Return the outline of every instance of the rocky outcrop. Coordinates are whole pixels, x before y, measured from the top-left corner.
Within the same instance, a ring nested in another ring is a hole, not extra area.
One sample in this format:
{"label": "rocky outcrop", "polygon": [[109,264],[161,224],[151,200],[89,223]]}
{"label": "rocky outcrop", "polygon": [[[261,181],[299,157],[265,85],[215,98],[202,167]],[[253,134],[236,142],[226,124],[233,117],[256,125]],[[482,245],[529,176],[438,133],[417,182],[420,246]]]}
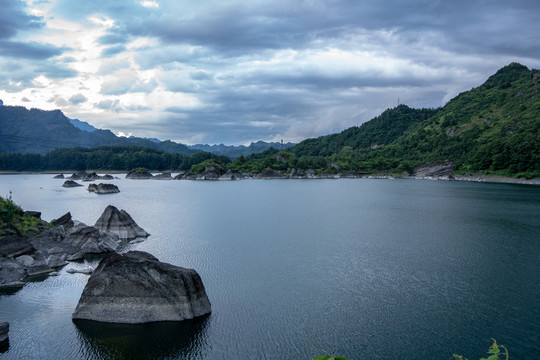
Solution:
{"label": "rocky outcrop", "polygon": [[118,235],[112,233],[101,231],[94,227],[89,226],[83,223],[79,223],[74,226],[66,237],[62,241],[63,243],[72,246],[72,247],[80,250],[71,255],[68,260],[82,259],[87,254],[100,254],[115,251],[119,248],[121,242],[119,239]]}
{"label": "rocky outcrop", "polygon": [[26,238],[18,235],[9,235],[0,238],[0,256],[5,257],[16,257],[24,254],[28,254],[33,253],[35,249]]}
{"label": "rocky outcrop", "polygon": [[139,237],[146,237],[150,235],[143,229],[135,223],[135,222],[127,212],[123,210],[119,210],[110,204],[104,211],[93,227],[97,229],[116,234],[122,239],[133,239]]}
{"label": "rocky outcrop", "polygon": [[413,171],[413,175],[418,178],[450,178],[454,163],[451,161],[446,161],[444,162],[433,162],[425,164],[415,168]]}
{"label": "rocky outcrop", "polygon": [[171,172],[163,172],[163,173],[155,175],[153,178],[153,179],[158,180],[173,180],[173,178],[171,174]]}
{"label": "rocky outcrop", "polygon": [[2,343],[7,340],[8,340],[9,324],[8,322],[0,322],[0,343]]}
{"label": "rocky outcrop", "polygon": [[150,179],[154,176],[146,170],[142,169],[135,169],[130,171],[129,171],[126,176],[126,179]]}
{"label": "rocky outcrop", "polygon": [[88,189],[86,189],[90,192],[94,192],[98,194],[107,194],[116,193],[120,192],[120,191],[116,185],[107,183],[101,183],[99,184],[89,184]]}
{"label": "rocky outcrop", "polygon": [[[117,251],[128,242],[125,237],[121,239],[118,235],[112,232],[102,231],[96,228],[71,219],[71,214],[68,212],[61,217],[52,221],[53,227],[45,229],[36,235],[28,237],[16,233],[7,235],[0,238],[0,288],[18,288],[23,287],[25,278],[38,275],[49,274],[59,267],[65,266],[69,261],[83,259],[88,254],[102,254]],[[148,236],[146,232],[136,225],[127,213],[116,210],[121,215],[110,215],[111,219],[120,219],[116,221],[109,221],[113,224],[119,222],[127,227],[116,226],[116,230],[125,236],[129,235]]]}
{"label": "rocky outcrop", "polygon": [[68,188],[77,187],[84,186],[72,180],[66,180],[62,186]]}
{"label": "rocky outcrop", "polygon": [[64,175],[62,174],[60,174],[53,177],[55,179],[64,179]]}
{"label": "rocky outcrop", "polygon": [[102,178],[100,179],[105,180],[113,180],[114,178],[113,176],[109,174],[106,174],[100,177]]}
{"label": "rocky outcrop", "polygon": [[148,253],[137,251],[132,251],[122,255],[114,253],[102,259],[100,263],[88,280],[77,306],[72,316],[73,319],[83,319],[104,322],[134,324],[161,321],[180,321],[201,316],[211,312],[211,305],[200,277],[196,271],[161,262],[156,258]]}
{"label": "rocky outcrop", "polygon": [[238,172],[235,172],[231,170],[227,170],[224,174],[219,177],[219,180],[239,180],[244,179],[244,175]]}
{"label": "rocky outcrop", "polygon": [[68,212],[59,218],[51,221],[52,225],[57,227],[58,226],[63,226],[64,230],[67,230],[73,227],[74,225],[70,212]]}
{"label": "rocky outcrop", "polygon": [[268,169],[267,169],[262,172],[256,175],[255,174],[255,178],[262,179],[273,179],[284,178],[284,174]]}

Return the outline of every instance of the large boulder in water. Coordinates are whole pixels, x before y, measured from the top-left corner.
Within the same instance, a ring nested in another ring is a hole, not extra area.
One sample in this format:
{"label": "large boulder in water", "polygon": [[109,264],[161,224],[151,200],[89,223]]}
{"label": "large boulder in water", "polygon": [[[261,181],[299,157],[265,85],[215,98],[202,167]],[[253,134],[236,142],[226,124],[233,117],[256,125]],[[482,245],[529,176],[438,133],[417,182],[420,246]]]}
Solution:
{"label": "large boulder in water", "polygon": [[98,194],[104,194],[117,193],[121,191],[119,189],[116,185],[108,183],[102,183],[98,184],[89,184],[87,190],[90,192],[94,192]]}
{"label": "large boulder in water", "polygon": [[113,253],[102,259],[100,263],[89,279],[72,317],[74,319],[83,319],[104,322],[134,324],[161,321],[180,321],[201,316],[211,312],[211,305],[200,277],[195,270],[184,268],[161,262],[156,258],[148,253],[137,251],[132,251],[125,254]]}
{"label": "large boulder in water", "polygon": [[109,204],[95,224],[94,227],[99,230],[113,233],[118,235],[122,239],[133,239],[139,237],[146,237],[150,235],[143,229],[135,223],[135,222],[127,212],[123,210],[119,210],[115,207]]}

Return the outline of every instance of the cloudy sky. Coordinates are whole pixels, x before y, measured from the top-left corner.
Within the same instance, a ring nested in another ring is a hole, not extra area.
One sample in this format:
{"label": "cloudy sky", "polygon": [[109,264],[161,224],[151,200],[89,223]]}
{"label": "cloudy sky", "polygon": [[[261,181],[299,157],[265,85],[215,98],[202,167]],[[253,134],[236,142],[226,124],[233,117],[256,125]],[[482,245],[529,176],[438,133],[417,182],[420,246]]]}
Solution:
{"label": "cloudy sky", "polygon": [[413,107],[439,107],[459,93],[479,85],[499,68],[515,60],[531,68],[540,68],[540,1],[455,0],[377,1],[347,0],[197,0],[0,0],[0,97],[5,104],[46,109],[61,109],[66,115],[121,134],[173,140],[188,144],[203,143],[247,144],[252,141],[295,141],[340,131],[368,120],[400,102]]}

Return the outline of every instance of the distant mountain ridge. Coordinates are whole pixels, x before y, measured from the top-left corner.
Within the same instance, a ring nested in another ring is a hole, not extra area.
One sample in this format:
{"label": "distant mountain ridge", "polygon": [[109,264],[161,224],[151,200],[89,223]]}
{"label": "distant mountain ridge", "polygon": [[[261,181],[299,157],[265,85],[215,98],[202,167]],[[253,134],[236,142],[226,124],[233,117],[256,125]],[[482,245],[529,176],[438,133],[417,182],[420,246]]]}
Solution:
{"label": "distant mountain ridge", "polygon": [[157,143],[149,139],[118,137],[109,130],[97,129],[86,123],[68,118],[59,110],[48,111],[37,109],[28,109],[18,106],[0,106],[0,153],[31,153],[44,154],[58,148],[65,148],[84,147],[91,148],[99,146],[141,146],[184,155],[191,155],[200,151],[190,149],[185,145],[167,141]]}
{"label": "distant mountain ridge", "polygon": [[223,155],[228,157],[234,160],[235,159],[241,156],[248,156],[254,154],[259,153],[271,148],[282,150],[286,149],[295,145],[296,144],[290,142],[286,143],[257,141],[258,142],[251,142],[250,146],[241,145],[237,146],[220,144],[216,145],[201,144],[191,145],[187,146],[191,149],[196,149],[216,154],[217,155]]}
{"label": "distant mountain ridge", "polygon": [[122,137],[117,136],[109,130],[102,130],[80,120],[67,118],[60,110],[47,111],[33,108],[29,110],[19,106],[0,106],[0,153],[33,153],[44,154],[58,148],[86,147],[91,148],[99,146],[143,146],[167,152],[188,155],[203,151],[235,159],[241,156],[246,156],[264,151],[272,147],[279,149],[285,149],[295,144],[289,143],[283,144],[275,142],[269,143],[261,141],[253,142],[248,146],[211,145],[201,144],[188,146],[168,140],[162,141],[156,138]]}

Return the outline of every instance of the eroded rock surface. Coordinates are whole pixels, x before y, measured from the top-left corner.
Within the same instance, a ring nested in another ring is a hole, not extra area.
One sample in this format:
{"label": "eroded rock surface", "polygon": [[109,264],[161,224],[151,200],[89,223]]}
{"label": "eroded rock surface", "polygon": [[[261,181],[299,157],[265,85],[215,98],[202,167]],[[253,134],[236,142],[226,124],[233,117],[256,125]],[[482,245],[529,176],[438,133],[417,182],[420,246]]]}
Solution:
{"label": "eroded rock surface", "polygon": [[121,191],[119,189],[116,185],[107,183],[102,183],[98,184],[89,184],[87,190],[91,192],[94,192],[98,194],[106,194],[117,193]]}
{"label": "eroded rock surface", "polygon": [[118,235],[122,239],[133,239],[139,237],[146,237],[150,235],[143,229],[135,223],[135,222],[127,212],[123,210],[119,210],[115,207],[109,204],[95,224],[94,227],[99,230],[113,233]]}
{"label": "eroded rock surface", "polygon": [[89,279],[73,315],[73,319],[84,319],[105,322],[134,324],[161,321],[180,321],[201,316],[211,312],[211,305],[200,277],[195,270],[184,268],[161,262],[156,258],[148,253],[137,251],[132,251],[122,255],[114,253],[104,257]]}

